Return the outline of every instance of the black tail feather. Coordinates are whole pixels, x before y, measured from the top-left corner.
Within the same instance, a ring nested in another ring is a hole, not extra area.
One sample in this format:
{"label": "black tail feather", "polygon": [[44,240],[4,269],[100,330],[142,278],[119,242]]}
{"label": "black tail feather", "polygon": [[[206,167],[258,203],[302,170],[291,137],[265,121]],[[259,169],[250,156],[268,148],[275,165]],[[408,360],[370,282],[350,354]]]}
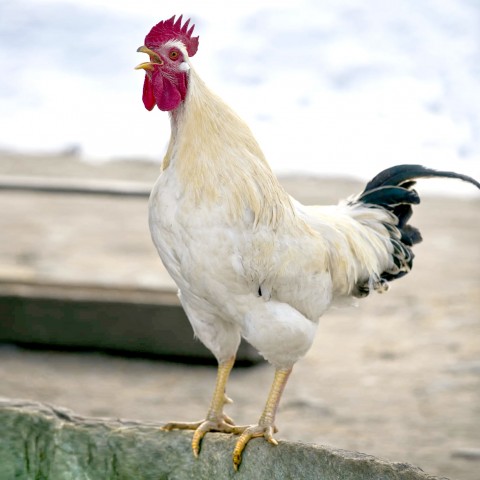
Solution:
{"label": "black tail feather", "polygon": [[393,186],[381,186],[373,189],[364,191],[357,200],[362,203],[369,204],[373,204],[386,207],[392,211],[394,206],[405,204],[416,204],[420,203],[420,198],[415,190],[409,190],[403,187]]}
{"label": "black tail feather", "polygon": [[439,171],[425,167],[421,165],[409,164],[404,164],[388,168],[377,175],[367,184],[363,193],[384,186],[401,186],[408,189],[411,188],[417,179],[424,178],[450,178],[457,179],[471,183],[480,189],[480,183],[469,176],[448,171]]}
{"label": "black tail feather", "polygon": [[[418,229],[407,223],[413,214],[412,205],[420,204],[420,199],[416,191],[412,189],[417,179],[426,178],[452,178],[471,183],[480,189],[480,183],[471,177],[453,172],[433,170],[419,165],[404,164],[389,168],[376,175],[366,186],[363,192],[349,202],[351,205],[360,203],[373,208],[382,208],[392,213],[398,219],[394,228],[391,224],[384,224],[390,234],[393,250],[392,254],[394,267],[381,273],[380,278],[374,281],[372,285],[380,285],[379,291],[383,289],[386,282],[397,279],[407,274],[411,270],[414,255],[410,247],[422,241],[422,237]],[[368,295],[372,284],[372,279],[360,282],[356,287],[356,295],[361,296]]]}
{"label": "black tail feather", "polygon": [[401,229],[407,225],[407,223],[413,214],[413,209],[411,205],[409,204],[402,204],[396,206],[392,209],[392,213],[398,218],[398,223],[397,227]]}

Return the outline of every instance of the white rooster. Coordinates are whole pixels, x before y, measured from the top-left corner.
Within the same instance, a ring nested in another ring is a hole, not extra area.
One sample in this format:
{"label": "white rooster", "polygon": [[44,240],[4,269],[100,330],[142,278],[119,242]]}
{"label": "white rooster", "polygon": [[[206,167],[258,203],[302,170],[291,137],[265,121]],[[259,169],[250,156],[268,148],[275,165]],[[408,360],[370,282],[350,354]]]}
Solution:
{"label": "white rooster", "polygon": [[[160,22],[151,29],[138,51],[149,55],[149,61],[135,67],[146,72],[142,99],[147,109],[157,108],[171,113],[171,138],[162,166],[162,172],[151,193],[149,208],[149,220],[152,237],[164,264],[178,286],[180,299],[196,335],[214,354],[219,364],[216,384],[211,404],[205,419],[194,423],[168,423],[164,429],[193,429],[192,451],[198,455],[202,437],[210,431],[240,434],[232,455],[235,469],[239,466],[243,449],[251,438],[262,436],[275,445],[275,415],[283,391],[293,366],[311,347],[320,317],[334,301],[350,297],[363,297],[373,290],[385,291],[390,281],[405,275],[412,267],[412,245],[422,240],[419,231],[407,223],[419,198],[413,187],[416,178],[433,177],[459,178],[480,187],[474,179],[456,173],[435,171],[418,165],[401,165],[385,170],[369,182],[362,193],[334,206],[304,206],[287,194],[274,175],[249,128],[223,101],[209,90],[192,67],[189,59],[197,52],[198,40],[181,16]],[[227,402],[226,383],[242,336],[275,367],[275,377],[262,414],[254,426],[236,426],[223,410]]]}

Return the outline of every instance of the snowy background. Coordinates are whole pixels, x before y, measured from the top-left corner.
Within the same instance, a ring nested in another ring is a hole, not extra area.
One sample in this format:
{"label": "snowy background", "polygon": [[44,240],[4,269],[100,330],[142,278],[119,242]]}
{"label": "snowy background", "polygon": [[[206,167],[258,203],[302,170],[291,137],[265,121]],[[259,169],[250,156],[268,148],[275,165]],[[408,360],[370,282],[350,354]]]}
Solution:
{"label": "snowy background", "polygon": [[[399,0],[393,3],[380,0],[261,0],[237,2],[186,0],[167,2],[159,0],[14,0],[0,0],[0,149],[33,152],[48,152],[78,147],[84,157],[98,161],[114,158],[161,158],[169,138],[168,115],[157,110],[146,112],[140,99],[144,73],[133,69],[145,56],[135,52],[154,23],[180,13],[192,18],[201,41],[199,51],[192,61],[202,78],[250,124],[276,173],[342,174],[366,178],[395,163],[420,163],[437,168],[454,169],[480,178],[480,0]],[[447,188],[466,188],[453,182]]]}

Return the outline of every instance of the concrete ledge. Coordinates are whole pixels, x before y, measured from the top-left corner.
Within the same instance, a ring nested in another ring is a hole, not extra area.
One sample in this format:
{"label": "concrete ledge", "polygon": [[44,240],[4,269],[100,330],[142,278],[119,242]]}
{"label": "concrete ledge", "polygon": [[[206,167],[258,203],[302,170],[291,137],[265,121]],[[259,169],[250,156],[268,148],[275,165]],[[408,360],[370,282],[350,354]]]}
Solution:
{"label": "concrete ledge", "polygon": [[121,479],[156,480],[209,479],[251,479],[380,480],[432,480],[436,478],[411,465],[400,463],[390,463],[368,455],[320,446],[297,443],[280,442],[277,447],[268,444],[262,439],[255,439],[247,446],[239,472],[235,473],[232,466],[231,455],[236,437],[211,433],[205,437],[199,459],[194,459],[190,449],[191,432],[163,432],[158,429],[158,425],[107,419],[82,418],[66,410],[38,403],[0,399],[0,479],[20,478],[25,480],[36,479],[60,480],[73,479]]}
{"label": "concrete ledge", "polygon": [[[48,347],[99,350],[127,353],[140,356],[158,356],[190,363],[217,363],[212,354],[201,342],[195,339],[192,328],[182,308],[175,292],[132,288],[116,288],[98,285],[60,285],[40,283],[3,283],[0,279],[0,342],[23,344]],[[263,362],[263,357],[250,345],[242,340],[237,356],[239,364],[249,365]]]}

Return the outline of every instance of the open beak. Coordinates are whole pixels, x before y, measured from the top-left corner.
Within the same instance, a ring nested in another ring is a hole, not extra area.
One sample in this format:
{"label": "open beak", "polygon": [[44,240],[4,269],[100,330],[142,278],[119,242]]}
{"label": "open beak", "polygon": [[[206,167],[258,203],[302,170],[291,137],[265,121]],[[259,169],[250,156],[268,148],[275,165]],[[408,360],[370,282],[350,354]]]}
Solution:
{"label": "open beak", "polygon": [[152,70],[153,70],[155,64],[156,65],[163,65],[164,63],[163,61],[157,53],[145,46],[142,46],[137,49],[137,52],[145,53],[149,55],[150,57],[150,61],[141,63],[135,67],[135,69]]}

